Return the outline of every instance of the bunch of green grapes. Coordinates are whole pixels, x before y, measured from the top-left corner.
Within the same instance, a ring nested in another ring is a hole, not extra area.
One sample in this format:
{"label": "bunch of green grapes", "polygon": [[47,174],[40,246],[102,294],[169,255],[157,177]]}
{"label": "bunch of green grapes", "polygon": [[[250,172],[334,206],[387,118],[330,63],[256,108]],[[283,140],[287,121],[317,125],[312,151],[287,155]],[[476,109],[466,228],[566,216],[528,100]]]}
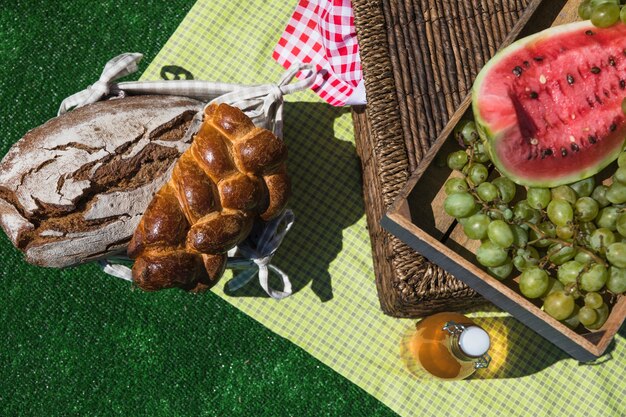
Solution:
{"label": "bunch of green grapes", "polygon": [[596,184],[595,177],[552,188],[523,188],[504,176],[499,176],[496,170],[490,173],[491,166],[489,157],[478,135],[473,121],[464,121],[457,126],[454,135],[465,148],[448,154],[447,165],[456,173],[445,183],[444,190],[447,196],[444,203],[445,213],[457,219],[467,237],[481,242],[476,252],[476,261],[485,267],[492,276],[500,280],[519,274],[519,290],[526,298],[543,300],[543,308],[548,314],[574,328],[581,324],[590,329],[599,329],[608,317],[610,303],[619,294],[626,292],[626,150],[620,154],[611,185]]}
{"label": "bunch of green grapes", "polygon": [[626,9],[623,5],[624,1],[616,0],[583,0],[578,7],[578,15],[584,20],[590,19],[594,26],[602,28],[612,26],[620,20],[624,23],[626,23]]}

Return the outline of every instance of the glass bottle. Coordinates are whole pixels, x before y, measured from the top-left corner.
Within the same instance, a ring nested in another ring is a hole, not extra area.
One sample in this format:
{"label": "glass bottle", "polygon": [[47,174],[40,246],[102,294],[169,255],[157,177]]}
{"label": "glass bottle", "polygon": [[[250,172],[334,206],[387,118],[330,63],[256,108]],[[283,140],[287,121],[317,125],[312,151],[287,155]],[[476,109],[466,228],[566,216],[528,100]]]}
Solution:
{"label": "glass bottle", "polygon": [[490,346],[490,339],[488,333],[465,315],[449,312],[434,314],[417,323],[415,331],[405,339],[408,365],[410,371],[419,376],[432,376],[443,379],[452,380],[466,379],[478,369],[487,367],[491,359],[487,353]]}

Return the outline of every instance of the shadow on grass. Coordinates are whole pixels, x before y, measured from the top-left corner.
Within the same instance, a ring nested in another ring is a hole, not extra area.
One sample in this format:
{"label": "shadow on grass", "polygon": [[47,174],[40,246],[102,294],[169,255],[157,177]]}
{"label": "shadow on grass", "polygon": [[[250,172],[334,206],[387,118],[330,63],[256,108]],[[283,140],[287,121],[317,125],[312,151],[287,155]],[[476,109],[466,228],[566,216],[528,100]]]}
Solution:
{"label": "shadow on grass", "polygon": [[[288,205],[296,215],[296,222],[271,262],[289,275],[294,292],[300,291],[310,283],[312,291],[324,302],[334,298],[329,267],[343,247],[343,230],[358,221],[364,214],[360,165],[353,143],[336,138],[334,130],[335,119],[350,111],[348,108],[336,108],[323,103],[287,102],[284,106],[284,139],[289,149],[288,170],[292,183],[292,196]],[[267,297],[256,279],[242,288],[231,293],[226,285],[223,291],[232,296]],[[270,275],[270,287],[282,290],[280,282],[274,282]]]}

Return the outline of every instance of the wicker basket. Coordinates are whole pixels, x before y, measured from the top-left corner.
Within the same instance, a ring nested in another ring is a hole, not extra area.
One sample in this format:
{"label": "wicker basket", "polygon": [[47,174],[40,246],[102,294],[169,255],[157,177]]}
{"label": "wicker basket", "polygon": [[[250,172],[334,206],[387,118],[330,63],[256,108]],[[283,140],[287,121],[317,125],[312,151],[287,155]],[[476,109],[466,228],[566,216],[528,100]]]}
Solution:
{"label": "wicker basket", "polygon": [[353,109],[357,151],[362,161],[365,205],[373,250],[378,294],[383,312],[395,317],[419,317],[446,310],[462,310],[486,301],[471,289],[380,228],[379,221],[448,120],[471,88],[473,80],[484,63],[490,58],[532,0],[352,0],[368,101],[368,106]]}

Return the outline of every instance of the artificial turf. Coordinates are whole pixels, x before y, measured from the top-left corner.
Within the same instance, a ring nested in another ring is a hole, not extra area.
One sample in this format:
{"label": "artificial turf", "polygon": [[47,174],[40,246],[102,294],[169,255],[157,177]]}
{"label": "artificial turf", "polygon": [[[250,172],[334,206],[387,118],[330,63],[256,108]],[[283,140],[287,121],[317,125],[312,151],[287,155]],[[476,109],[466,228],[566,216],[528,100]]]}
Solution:
{"label": "artificial turf", "polygon": [[[0,236],[0,416],[122,415],[179,416],[394,416],[388,408],[293,344],[277,336],[212,293],[198,297],[175,290],[148,295],[102,273],[95,264],[62,270],[39,268],[26,263],[4,234]],[[79,0],[63,2],[41,1],[2,1],[0,8],[0,96],[0,156],[28,130],[55,116],[60,100],[96,81],[105,61],[122,52],[142,52],[145,56],[139,74],[172,34],[194,2],[185,0],[99,2]]]}

